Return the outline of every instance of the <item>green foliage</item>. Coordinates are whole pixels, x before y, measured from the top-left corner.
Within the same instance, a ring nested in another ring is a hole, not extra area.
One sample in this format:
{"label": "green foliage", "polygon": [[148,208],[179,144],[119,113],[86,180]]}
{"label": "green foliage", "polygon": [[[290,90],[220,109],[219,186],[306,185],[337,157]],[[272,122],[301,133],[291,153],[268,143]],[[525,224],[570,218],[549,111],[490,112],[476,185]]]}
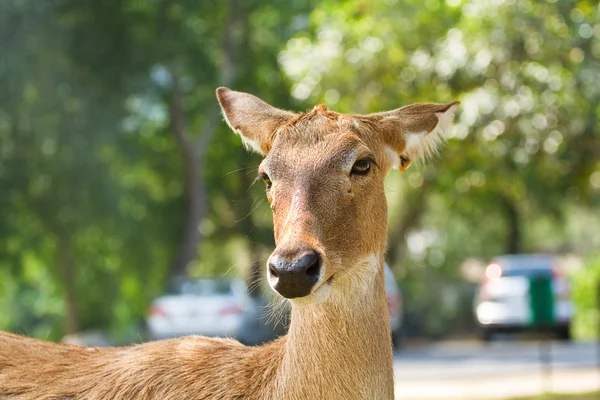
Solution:
{"label": "green foliage", "polygon": [[589,339],[597,338],[600,333],[600,256],[596,255],[587,259],[582,270],[577,273],[573,278],[572,287],[572,294],[576,309],[576,314],[573,327],[576,336],[579,337]]}

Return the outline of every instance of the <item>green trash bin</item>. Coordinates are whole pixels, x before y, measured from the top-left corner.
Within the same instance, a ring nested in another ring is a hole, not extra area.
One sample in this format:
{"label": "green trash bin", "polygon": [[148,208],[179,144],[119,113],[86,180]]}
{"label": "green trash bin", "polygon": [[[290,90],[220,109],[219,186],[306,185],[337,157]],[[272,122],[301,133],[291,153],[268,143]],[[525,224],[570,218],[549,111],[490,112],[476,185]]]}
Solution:
{"label": "green trash bin", "polygon": [[551,276],[534,276],[530,278],[529,297],[531,316],[530,322],[531,326],[538,329],[542,329],[547,327],[551,327],[555,325],[555,321],[554,298],[552,278]]}

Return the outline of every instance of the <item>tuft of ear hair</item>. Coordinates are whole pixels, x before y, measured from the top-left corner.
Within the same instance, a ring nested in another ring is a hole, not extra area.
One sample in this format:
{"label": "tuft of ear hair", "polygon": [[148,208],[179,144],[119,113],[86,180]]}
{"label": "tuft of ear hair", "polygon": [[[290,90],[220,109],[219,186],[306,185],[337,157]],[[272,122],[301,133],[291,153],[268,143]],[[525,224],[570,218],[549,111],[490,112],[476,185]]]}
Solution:
{"label": "tuft of ear hair", "polygon": [[402,171],[406,170],[413,161],[435,156],[438,152],[445,138],[444,134],[448,131],[451,126],[454,117],[454,113],[460,102],[457,101],[445,104],[422,103],[405,106],[395,110],[381,113],[371,114],[367,116],[378,126],[387,147],[387,153],[392,159],[392,166]]}
{"label": "tuft of ear hair", "polygon": [[446,137],[445,135],[452,125],[454,114],[459,102],[455,102],[438,107],[437,106],[424,118],[431,118],[431,113],[437,118],[437,122],[435,126],[431,131],[409,132],[406,133],[406,148],[403,155],[411,159],[424,159],[429,157],[438,155],[439,150]]}

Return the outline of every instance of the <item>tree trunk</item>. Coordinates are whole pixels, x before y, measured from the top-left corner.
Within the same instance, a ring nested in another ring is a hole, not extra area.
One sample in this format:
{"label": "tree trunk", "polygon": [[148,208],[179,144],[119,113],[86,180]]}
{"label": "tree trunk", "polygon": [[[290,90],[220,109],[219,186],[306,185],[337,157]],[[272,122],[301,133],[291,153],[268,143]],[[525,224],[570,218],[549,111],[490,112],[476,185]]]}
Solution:
{"label": "tree trunk", "polygon": [[175,261],[171,270],[171,276],[186,275],[189,263],[195,259],[200,240],[199,225],[206,212],[206,196],[203,182],[200,175],[201,158],[193,144],[187,136],[187,122],[182,103],[182,96],[179,77],[176,73],[172,73],[172,91],[170,105],[170,115],[171,129],[174,134],[183,160],[185,177],[184,184],[186,199],[186,209],[183,233],[180,247]]}
{"label": "tree trunk", "polygon": [[57,262],[60,274],[61,283],[63,288],[67,315],[66,314],[65,328],[66,334],[71,334],[79,331],[79,313],[77,301],[75,268],[71,252],[71,247],[68,238],[60,236],[56,238],[57,258]]}
{"label": "tree trunk", "polygon": [[521,236],[520,215],[517,206],[513,200],[506,196],[501,196],[501,202],[505,212],[507,225],[506,248],[506,254],[517,254],[522,251]]}
{"label": "tree trunk", "polygon": [[[198,136],[194,141],[191,136],[188,129],[187,119],[182,104],[183,96],[178,72],[171,71],[172,89],[170,104],[170,124],[184,162],[185,176],[186,209],[185,224],[180,247],[174,263],[170,272],[170,277],[187,274],[189,265],[196,257],[203,238],[199,230],[199,225],[208,213],[208,205],[206,185],[202,172],[205,162],[208,147],[216,131],[220,117],[218,105],[206,111],[207,119]],[[227,86],[233,83],[236,76],[235,55],[246,26],[246,16],[235,0],[231,0],[230,15],[224,29],[224,37],[219,68],[219,78],[214,87]]]}

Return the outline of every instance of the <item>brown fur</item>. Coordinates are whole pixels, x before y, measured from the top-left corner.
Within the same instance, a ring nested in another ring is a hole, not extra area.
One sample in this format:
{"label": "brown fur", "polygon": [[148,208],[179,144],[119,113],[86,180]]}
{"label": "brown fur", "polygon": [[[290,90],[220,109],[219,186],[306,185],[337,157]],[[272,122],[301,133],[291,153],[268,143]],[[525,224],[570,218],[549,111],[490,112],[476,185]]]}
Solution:
{"label": "brown fur", "polygon": [[[25,400],[115,400],[120,399],[159,400],[214,399],[218,400],[393,399],[392,353],[383,272],[387,218],[383,181],[386,174],[402,157],[410,160],[421,152],[418,132],[429,133],[441,126],[442,116],[455,105],[416,105],[389,112],[364,116],[339,114],[319,105],[304,115],[276,109],[253,96],[221,88],[216,92],[227,121],[250,148],[267,155],[259,168],[273,183],[266,193],[272,208],[276,243],[274,254],[296,253],[304,248],[317,249],[323,257],[321,278],[310,295],[292,300],[292,318],[288,336],[261,347],[246,347],[233,340],[191,337],[147,343],[130,347],[95,349],[40,341],[0,332],[0,399]],[[377,162],[366,176],[350,175],[355,160],[369,156]]]}

